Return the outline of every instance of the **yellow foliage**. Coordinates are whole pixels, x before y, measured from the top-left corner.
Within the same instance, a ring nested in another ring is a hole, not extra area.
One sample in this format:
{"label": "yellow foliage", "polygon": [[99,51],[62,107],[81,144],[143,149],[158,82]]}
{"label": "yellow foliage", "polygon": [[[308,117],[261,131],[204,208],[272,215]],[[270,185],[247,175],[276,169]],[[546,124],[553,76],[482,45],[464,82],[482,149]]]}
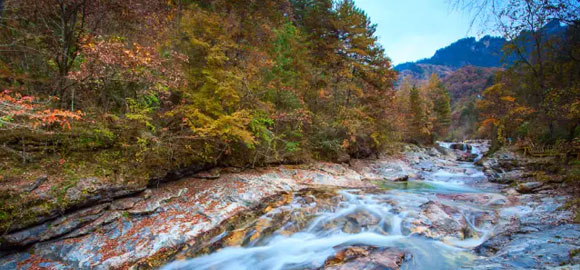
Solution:
{"label": "yellow foliage", "polygon": [[510,96],[503,96],[500,98],[503,102],[504,101],[512,103],[515,102],[516,99],[514,97]]}

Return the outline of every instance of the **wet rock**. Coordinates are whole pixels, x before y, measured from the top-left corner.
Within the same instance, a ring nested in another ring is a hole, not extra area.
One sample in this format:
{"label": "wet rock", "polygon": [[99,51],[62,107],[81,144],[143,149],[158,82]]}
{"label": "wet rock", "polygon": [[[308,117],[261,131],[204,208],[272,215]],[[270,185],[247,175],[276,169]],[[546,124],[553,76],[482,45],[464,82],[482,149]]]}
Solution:
{"label": "wet rock", "polygon": [[497,159],[492,157],[487,157],[480,160],[478,165],[482,166],[484,171],[496,172],[500,172],[503,170],[502,169],[499,165],[499,163]]}
{"label": "wet rock", "polygon": [[131,206],[133,207],[127,211],[129,214],[136,215],[148,215],[156,212],[162,208],[162,206],[171,200],[183,196],[188,190],[186,187],[177,191],[176,193],[162,194],[156,197],[151,197],[147,202],[141,203],[135,206]]}
{"label": "wet rock", "polygon": [[462,153],[457,157],[457,161],[468,162],[472,162],[480,155],[468,153]]}
{"label": "wet rock", "polygon": [[403,182],[408,181],[409,177],[409,175],[405,174],[401,174],[397,175],[393,175],[392,177],[388,178],[387,179],[391,181],[398,182]]}
{"label": "wet rock", "polygon": [[507,206],[510,202],[507,197],[500,194],[488,193],[464,193],[462,194],[441,194],[437,195],[438,198],[450,200],[455,201],[459,201],[466,204],[470,204],[476,206]]}
{"label": "wet rock", "polygon": [[[104,211],[95,219],[88,219],[71,231],[50,241],[34,245],[34,253],[18,252],[1,258],[0,270],[9,269],[26,264],[33,268],[52,267],[58,269],[124,269],[142,262],[149,267],[160,267],[168,250],[194,249],[208,241],[224,246],[268,243],[270,235],[288,235],[302,231],[312,225],[316,231],[326,224],[312,224],[322,214],[350,205],[357,196],[365,197],[357,211],[338,218],[333,217],[328,229],[348,232],[375,231],[386,234],[398,234],[399,222],[403,218],[401,231],[411,232],[446,241],[448,237],[463,239],[475,235],[467,224],[472,223],[479,229],[481,225],[494,224],[493,237],[482,244],[480,254],[493,257],[493,261],[481,261],[481,265],[496,265],[500,269],[507,268],[515,262],[522,262],[520,269],[534,264],[528,263],[521,252],[517,257],[509,258],[509,250],[525,248],[523,236],[534,235],[548,244],[552,242],[566,246],[560,250],[554,246],[535,246],[549,251],[532,256],[529,260],[538,262],[533,268],[543,268],[542,263],[565,263],[562,255],[556,260],[539,260],[544,256],[559,252],[566,253],[578,236],[564,228],[560,228],[565,234],[546,237],[539,234],[567,218],[564,214],[551,214],[566,200],[545,201],[541,194],[522,195],[514,191],[508,197],[501,195],[493,196],[487,193],[439,194],[437,190],[419,194],[405,190],[374,191],[366,186],[372,183],[363,180],[368,174],[379,180],[402,172],[431,177],[426,171],[444,170],[456,174],[471,174],[465,166],[459,166],[454,157],[437,157],[428,150],[417,148],[417,153],[405,153],[402,160],[385,159],[377,161],[362,161],[361,168],[352,165],[360,161],[352,160],[351,167],[338,164],[319,163],[308,166],[290,166],[230,173],[222,171],[220,181],[182,180],[145,191],[137,197],[121,199],[112,203],[110,210]],[[407,256],[404,251],[366,247],[343,248],[329,260],[323,269],[399,269]],[[307,187],[319,189],[319,185],[333,185],[329,194],[313,192],[290,196]],[[519,216],[512,232],[502,231],[511,215]],[[356,187],[348,192],[335,193],[337,187]],[[396,218],[379,217],[379,213],[396,213]],[[249,212],[248,220],[240,218],[238,224],[233,221]],[[270,197],[277,197],[265,205],[259,204]],[[495,224],[497,212],[501,212],[501,222]],[[84,193],[99,192],[98,189],[87,189]],[[78,189],[72,195],[83,198]],[[324,257],[317,260],[317,267],[322,264]],[[554,223],[551,227],[544,224],[547,220]],[[503,163],[496,159],[500,170]],[[255,212],[264,215],[256,219]],[[375,205],[382,205],[376,213]],[[414,181],[403,185],[411,187]],[[372,204],[373,208],[366,208],[367,203]]]}
{"label": "wet rock", "polygon": [[334,256],[327,259],[324,265],[326,267],[334,265],[342,264],[345,262],[350,261],[357,258],[364,257],[368,256],[372,250],[376,250],[376,247],[349,247],[336,253]]}
{"label": "wet rock", "polygon": [[405,223],[406,231],[426,236],[435,239],[442,239],[445,237],[454,237],[462,240],[466,235],[468,226],[462,213],[457,209],[451,206],[432,201],[430,201],[420,206],[422,210],[418,217]]}
{"label": "wet rock", "polygon": [[512,152],[502,148],[496,152],[492,155],[481,160],[480,165],[484,167],[484,171],[489,170],[493,171],[497,173],[502,173],[513,170],[513,169],[518,167],[521,162],[521,158],[519,156]]}
{"label": "wet rock", "polygon": [[427,154],[432,157],[441,157],[442,155],[442,153],[435,148],[428,148],[427,150]]}
{"label": "wet rock", "polygon": [[241,229],[230,232],[224,239],[224,244],[227,246],[241,246],[246,238],[247,230],[248,229]]}
{"label": "wet rock", "polygon": [[534,232],[522,234],[512,234],[503,246],[491,257],[480,260],[476,263],[479,269],[490,269],[492,265],[497,269],[545,269],[549,267],[556,267],[567,264],[576,264],[580,263],[579,258],[570,257],[571,252],[578,249],[578,240],[580,237],[580,225],[568,224],[567,225],[553,226]]}
{"label": "wet rock", "polygon": [[420,169],[421,171],[430,172],[434,171],[435,167],[435,166],[434,162],[430,161],[424,161],[417,164],[416,163],[416,167]]}
{"label": "wet rock", "polygon": [[327,270],[374,269],[400,269],[406,258],[407,254],[403,251],[396,249],[388,248],[390,249],[379,249],[372,247],[351,247],[339,252],[333,257],[328,259],[322,269]]}
{"label": "wet rock", "polygon": [[513,218],[507,222],[500,225],[499,227],[499,231],[495,232],[494,236],[484,242],[479,246],[475,249],[476,253],[483,256],[492,256],[495,254],[510,242],[512,238],[512,235],[520,231],[521,226],[519,221],[517,218]]}
{"label": "wet rock", "polygon": [[348,174],[352,172],[351,171],[345,167],[339,164],[332,163],[328,163],[324,162],[325,163],[319,163],[314,166],[314,168],[323,172],[327,173],[331,175],[339,176],[343,176]]}
{"label": "wet rock", "polygon": [[353,221],[359,226],[364,227],[368,227],[373,225],[377,225],[379,223],[380,219],[374,215],[364,211],[360,211],[353,214],[347,215],[346,218],[351,221]]}
{"label": "wet rock", "polygon": [[493,157],[497,158],[499,160],[505,160],[503,161],[512,160],[517,160],[518,158],[518,157],[515,153],[504,148],[501,149],[493,154]]}
{"label": "wet rock", "polygon": [[380,222],[379,218],[365,211],[357,211],[357,212],[349,214],[345,216],[335,219],[330,222],[323,225],[324,229],[331,230],[336,228],[340,228],[343,232],[351,234],[358,233],[362,231],[363,229],[367,229],[372,226],[376,226]]}
{"label": "wet rock", "polygon": [[408,171],[410,170],[407,165],[399,161],[383,161],[367,164],[361,164],[357,162],[353,162],[353,168],[359,172],[364,178],[374,180],[401,181],[407,181],[409,177]]}
{"label": "wet rock", "polygon": [[487,176],[488,174],[489,180],[490,182],[502,184],[509,184],[520,180],[526,176],[526,175],[523,170],[518,170],[510,171],[503,173],[492,173],[488,170],[485,172]]}
{"label": "wet rock", "polygon": [[443,147],[439,145],[435,145],[435,147],[434,147],[441,155],[445,156],[450,154],[450,153],[447,148]]}
{"label": "wet rock", "polygon": [[484,169],[483,172],[489,182],[496,183],[502,183],[503,178],[502,175],[494,170],[490,169]]}
{"label": "wet rock", "polygon": [[118,211],[109,211],[104,213],[104,214],[94,221],[64,236],[63,238],[74,238],[86,235],[97,230],[105,225],[109,224],[123,217],[123,214]]}
{"label": "wet rock", "polygon": [[470,151],[472,150],[472,146],[470,144],[460,143],[453,143],[449,145],[450,149],[458,150],[463,151]]}
{"label": "wet rock", "polygon": [[522,183],[517,186],[516,190],[521,193],[531,193],[538,189],[544,185],[544,183],[540,182],[525,182],[527,183]]}

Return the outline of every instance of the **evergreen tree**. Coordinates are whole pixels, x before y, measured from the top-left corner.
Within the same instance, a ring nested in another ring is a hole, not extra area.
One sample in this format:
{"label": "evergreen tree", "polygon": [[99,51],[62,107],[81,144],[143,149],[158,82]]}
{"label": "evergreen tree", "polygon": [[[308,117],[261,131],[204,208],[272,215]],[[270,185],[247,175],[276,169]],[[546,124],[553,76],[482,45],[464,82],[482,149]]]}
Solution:
{"label": "evergreen tree", "polygon": [[409,130],[411,133],[410,135],[419,142],[422,142],[424,138],[423,133],[424,135],[424,120],[425,116],[423,110],[423,103],[421,99],[419,89],[414,85],[411,89],[409,93],[409,105],[410,119],[411,121]]}
{"label": "evergreen tree", "polygon": [[433,74],[429,80],[428,89],[431,98],[433,103],[433,111],[435,114],[435,119],[433,124],[434,128],[434,135],[440,139],[446,137],[451,123],[451,117],[450,96],[448,91],[443,84],[436,74]]}

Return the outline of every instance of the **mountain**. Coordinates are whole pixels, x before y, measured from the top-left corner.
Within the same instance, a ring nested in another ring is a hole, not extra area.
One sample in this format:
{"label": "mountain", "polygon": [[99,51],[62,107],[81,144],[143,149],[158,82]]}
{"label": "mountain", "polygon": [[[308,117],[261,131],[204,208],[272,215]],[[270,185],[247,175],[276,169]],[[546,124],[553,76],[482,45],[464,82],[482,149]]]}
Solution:
{"label": "mountain", "polygon": [[[394,69],[400,73],[400,78],[411,76],[418,80],[423,80],[428,79],[433,72],[443,78],[453,73],[453,71],[465,66],[471,66],[492,68],[496,68],[511,64],[515,61],[515,57],[504,57],[502,53],[502,48],[508,41],[501,37],[495,37],[487,35],[478,40],[473,37],[464,38],[457,41],[444,48],[437,50],[433,57],[424,59],[414,62],[408,62],[397,65]],[[550,37],[561,35],[565,32],[565,27],[561,25],[559,21],[554,20],[542,27],[541,32]],[[528,53],[531,53],[530,32],[522,32],[518,39],[529,45]]]}
{"label": "mountain", "polygon": [[410,76],[420,80],[428,78],[432,73],[436,73],[442,78],[446,77],[454,71],[465,66],[492,67],[502,67],[501,59],[502,61],[501,49],[507,41],[503,38],[490,36],[486,36],[478,40],[472,37],[461,39],[444,48],[438,50],[433,57],[420,60],[416,62],[409,62],[400,64],[395,67],[396,71],[400,72],[401,77]]}
{"label": "mountain", "polygon": [[396,66],[395,68],[399,73],[399,81],[408,76],[409,76],[418,80],[427,80],[433,73],[437,74],[440,78],[444,78],[454,72],[455,68],[449,66],[428,64],[407,63]]}
{"label": "mountain", "polygon": [[469,65],[484,67],[496,67],[501,66],[501,50],[507,41],[503,38],[497,37],[486,36],[477,41],[474,37],[461,39],[454,43],[442,49],[438,50],[432,58],[418,61],[419,64],[427,64],[448,66],[458,68]]}

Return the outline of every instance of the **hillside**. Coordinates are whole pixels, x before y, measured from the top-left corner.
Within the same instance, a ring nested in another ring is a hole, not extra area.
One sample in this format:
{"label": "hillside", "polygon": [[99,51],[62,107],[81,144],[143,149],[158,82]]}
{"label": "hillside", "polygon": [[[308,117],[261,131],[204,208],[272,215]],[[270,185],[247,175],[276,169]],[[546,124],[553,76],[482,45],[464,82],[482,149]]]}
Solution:
{"label": "hillside", "polygon": [[451,102],[453,103],[467,97],[471,97],[479,95],[486,88],[492,85],[494,74],[501,68],[490,68],[470,66],[465,66],[451,73],[443,79],[443,82],[450,94]]}
{"label": "hillside", "polygon": [[444,48],[438,50],[433,57],[420,60],[416,62],[410,62],[399,64],[394,69],[399,72],[401,77],[410,76],[420,80],[427,79],[432,73],[436,73],[438,76],[443,78],[450,74],[457,69],[466,66],[491,67],[498,67],[502,66],[501,48],[505,45],[506,39],[498,37],[486,36],[478,40],[472,37],[461,39]]}
{"label": "hillside", "polygon": [[500,71],[500,68],[465,66],[448,75],[443,79],[443,83],[449,92],[452,113],[451,118],[451,124],[452,128],[450,136],[456,139],[463,139],[468,138],[476,133],[478,119],[477,116],[476,103],[481,97],[482,92],[487,88],[493,85],[496,72]]}
{"label": "hillside", "polygon": [[[453,73],[455,69],[452,67],[442,65],[424,64],[408,63],[403,64],[399,65],[395,68],[399,73],[399,81],[406,77],[410,77],[422,81],[427,80],[431,74],[437,74],[438,77],[443,78]],[[398,68],[402,65],[405,67],[398,70]]]}

